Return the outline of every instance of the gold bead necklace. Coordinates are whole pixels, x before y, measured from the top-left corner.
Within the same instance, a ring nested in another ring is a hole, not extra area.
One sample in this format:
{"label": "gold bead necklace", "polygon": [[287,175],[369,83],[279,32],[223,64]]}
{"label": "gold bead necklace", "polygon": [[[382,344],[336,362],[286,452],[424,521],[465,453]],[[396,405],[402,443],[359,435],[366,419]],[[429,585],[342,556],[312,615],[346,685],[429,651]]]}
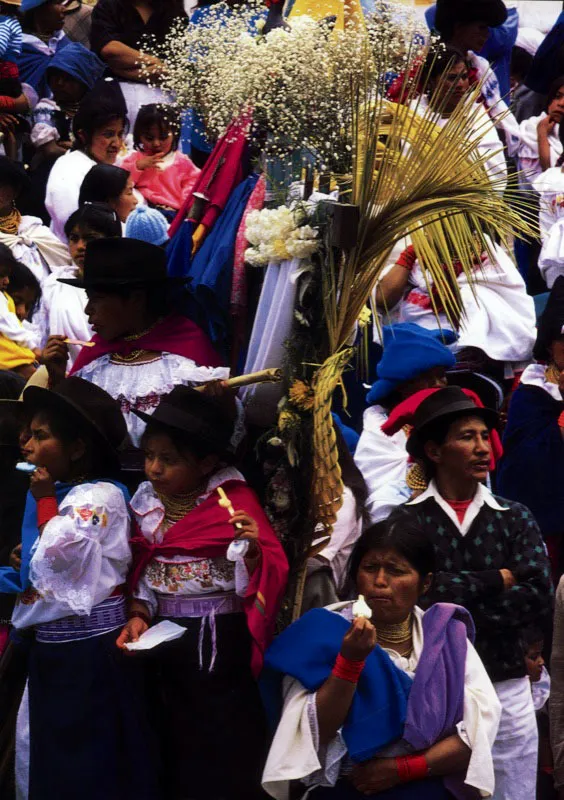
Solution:
{"label": "gold bead necklace", "polygon": [[545,374],[546,380],[550,383],[558,385],[561,373],[561,372],[555,364],[551,363],[546,369]]}
{"label": "gold bead necklace", "polygon": [[412,615],[410,614],[403,622],[389,625],[383,624],[376,625],[377,637],[378,642],[382,641],[386,643],[399,644],[406,642],[411,638],[412,632]]}
{"label": "gold bead necklace", "polygon": [[205,490],[205,486],[201,485],[189,493],[172,496],[168,496],[158,492],[156,493],[164,508],[166,521],[170,523],[176,523],[185,517],[190,511],[194,509],[199,498]]}
{"label": "gold bead necklace", "polygon": [[15,235],[18,233],[21,222],[22,216],[17,208],[13,208],[8,215],[0,217],[0,231],[7,234]]}

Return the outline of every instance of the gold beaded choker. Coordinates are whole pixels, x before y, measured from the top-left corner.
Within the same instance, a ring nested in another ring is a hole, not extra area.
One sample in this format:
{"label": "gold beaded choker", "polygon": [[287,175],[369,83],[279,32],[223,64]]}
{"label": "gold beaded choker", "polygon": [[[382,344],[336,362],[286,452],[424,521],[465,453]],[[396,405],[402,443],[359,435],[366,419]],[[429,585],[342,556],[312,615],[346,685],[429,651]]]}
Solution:
{"label": "gold beaded choker", "polygon": [[139,339],[143,337],[148,334],[151,330],[159,324],[163,320],[160,318],[144,330],[138,333],[124,336],[123,339],[126,341],[134,341]]}
{"label": "gold beaded choker", "polygon": [[382,641],[387,643],[398,644],[404,643],[411,638],[412,632],[412,615],[410,614],[403,622],[389,625],[381,624],[376,625],[377,635],[378,642]]}
{"label": "gold beaded choker", "polygon": [[14,235],[18,233],[22,218],[18,209],[14,208],[10,213],[4,216],[0,217],[0,231],[3,233]]}
{"label": "gold beaded choker", "polygon": [[165,512],[165,519],[172,524],[179,521],[195,508],[198,498],[204,493],[205,487],[201,485],[196,489],[185,494],[169,496],[156,492],[159,499],[163,505]]}
{"label": "gold beaded choker", "polygon": [[551,363],[546,369],[545,374],[546,380],[550,383],[558,385],[560,377],[561,372],[555,364]]}

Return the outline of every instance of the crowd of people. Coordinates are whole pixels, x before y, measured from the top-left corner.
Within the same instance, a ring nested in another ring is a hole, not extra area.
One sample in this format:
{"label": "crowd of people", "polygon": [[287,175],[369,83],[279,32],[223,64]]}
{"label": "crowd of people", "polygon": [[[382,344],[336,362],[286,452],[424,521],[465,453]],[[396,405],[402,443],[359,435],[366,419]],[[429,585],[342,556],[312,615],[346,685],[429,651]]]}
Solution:
{"label": "crowd of people", "polygon": [[[411,108],[443,127],[464,102],[475,123],[474,156],[481,159],[496,193],[519,184],[537,218],[538,237],[516,240],[513,254],[493,238],[474,256],[472,280],[456,256],[445,274],[464,311],[454,322],[410,240],[399,241],[373,292],[374,334],[370,366],[375,378],[357,410],[334,420],[344,492],[330,541],[310,551],[295,622],[287,623],[298,564],[279,530],[260,452],[275,421],[280,389],[254,398],[229,386],[259,341],[288,336],[276,322],[280,289],[245,272],[245,215],[268,202],[267,182],[246,158],[244,134],[236,127],[215,147],[193,114],[180,112],[158,83],[166,64],[143,50],[144,36],[161,44],[175,24],[197,24],[214,0],[200,0],[191,17],[180,0],[98,0],[90,5],[56,0],[1,0],[0,16],[0,796],[9,800],[250,800],[264,798],[431,800],[564,798],[564,494],[564,297],[564,11],[548,34],[519,26],[518,13],[500,0],[439,0],[426,14],[442,44],[421,67],[421,87],[409,93]],[[406,75],[388,84],[390,100],[404,104]],[[290,21],[303,2],[286,5]],[[478,85],[480,97],[468,104],[469,91]]]}

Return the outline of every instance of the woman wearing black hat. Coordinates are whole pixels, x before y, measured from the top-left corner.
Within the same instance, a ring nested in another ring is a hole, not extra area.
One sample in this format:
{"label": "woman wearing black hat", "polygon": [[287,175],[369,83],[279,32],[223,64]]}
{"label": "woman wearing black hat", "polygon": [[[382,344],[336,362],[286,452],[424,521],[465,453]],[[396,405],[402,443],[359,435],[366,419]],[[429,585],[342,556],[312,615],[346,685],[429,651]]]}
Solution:
{"label": "woman wearing black hat", "polygon": [[559,277],[554,284],[545,310],[540,320],[534,354],[537,362],[528,366],[522,374],[519,386],[512,396],[504,436],[504,455],[498,471],[498,485],[503,496],[523,503],[531,509],[538,523],[549,550],[555,580],[564,572],[562,541],[564,530],[564,498],[562,490],[564,477],[564,277]]}
{"label": "woman wearing black hat", "polygon": [[256,681],[285,588],[287,569],[286,557],[257,499],[238,471],[227,465],[233,424],[214,400],[189,387],[180,386],[164,397],[152,417],[140,411],[134,412],[148,424],[142,440],[148,481],[140,485],[131,503],[139,534],[132,540],[134,563],[131,581],[137,599],[130,610],[130,620],[117,640],[120,647],[139,638],[153,618],[170,619],[187,629],[181,639],[158,648],[156,662],[159,738],[162,748],[165,797],[199,800],[250,800],[261,797],[260,777],[267,741]]}
{"label": "woman wearing black hat", "polygon": [[[100,386],[119,401],[134,445],[138,445],[145,425],[133,412],[138,410],[150,413],[158,406],[160,399],[176,385],[200,383],[228,378],[229,370],[220,366],[221,362],[204,332],[192,321],[173,312],[172,289],[181,290],[181,281],[167,277],[165,252],[155,245],[132,239],[107,239],[88,242],[82,278],[62,279],[63,283],[85,288],[88,298],[85,312],[94,331],[93,346],[84,347],[75,362],[71,372]],[[51,336],[46,345],[43,357],[53,385],[64,377],[69,350],[63,336]]]}
{"label": "woman wearing black hat", "polygon": [[[37,467],[32,475],[22,530],[22,562],[20,571],[12,574],[12,591],[19,591],[11,623],[18,629],[33,628],[35,635],[30,653],[28,689],[30,742],[29,797],[72,799],[79,795],[86,798],[158,798],[152,760],[132,666],[115,650],[115,633],[125,622],[124,582],[131,562],[127,490],[113,479],[119,468],[118,450],[127,434],[118,406],[104,391],[77,378],[70,378],[53,391],[31,386],[25,390],[23,400],[30,426],[30,437],[24,448],[28,461]],[[26,697],[19,716],[18,746],[25,745]],[[2,574],[4,592],[10,576]]]}
{"label": "woman wearing black hat", "polygon": [[29,187],[30,181],[22,166],[12,161],[5,156],[0,156],[0,242],[9,247],[16,259],[26,265],[34,274],[40,283],[49,275],[52,267],[65,265],[71,262],[68,250],[41,221],[38,217],[22,215],[17,207],[18,199]]}

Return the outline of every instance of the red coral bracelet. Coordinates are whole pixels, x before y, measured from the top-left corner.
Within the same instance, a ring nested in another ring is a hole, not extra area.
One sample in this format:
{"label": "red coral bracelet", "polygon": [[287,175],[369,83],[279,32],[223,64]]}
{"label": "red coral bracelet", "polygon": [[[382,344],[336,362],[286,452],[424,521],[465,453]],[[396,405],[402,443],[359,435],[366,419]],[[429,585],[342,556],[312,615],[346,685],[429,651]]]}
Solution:
{"label": "red coral bracelet", "polygon": [[354,684],[358,683],[359,678],[365,663],[364,661],[353,661],[346,658],[339,653],[337,657],[331,674],[336,677]]}
{"label": "red coral bracelet", "polygon": [[38,528],[40,528],[54,517],[58,515],[58,506],[56,497],[51,496],[47,497],[43,497],[38,499],[36,503],[37,511],[37,522]]}
{"label": "red coral bracelet", "polygon": [[426,779],[429,775],[429,767],[424,755],[396,756],[396,762],[398,777],[401,783],[408,783],[417,780]]}

